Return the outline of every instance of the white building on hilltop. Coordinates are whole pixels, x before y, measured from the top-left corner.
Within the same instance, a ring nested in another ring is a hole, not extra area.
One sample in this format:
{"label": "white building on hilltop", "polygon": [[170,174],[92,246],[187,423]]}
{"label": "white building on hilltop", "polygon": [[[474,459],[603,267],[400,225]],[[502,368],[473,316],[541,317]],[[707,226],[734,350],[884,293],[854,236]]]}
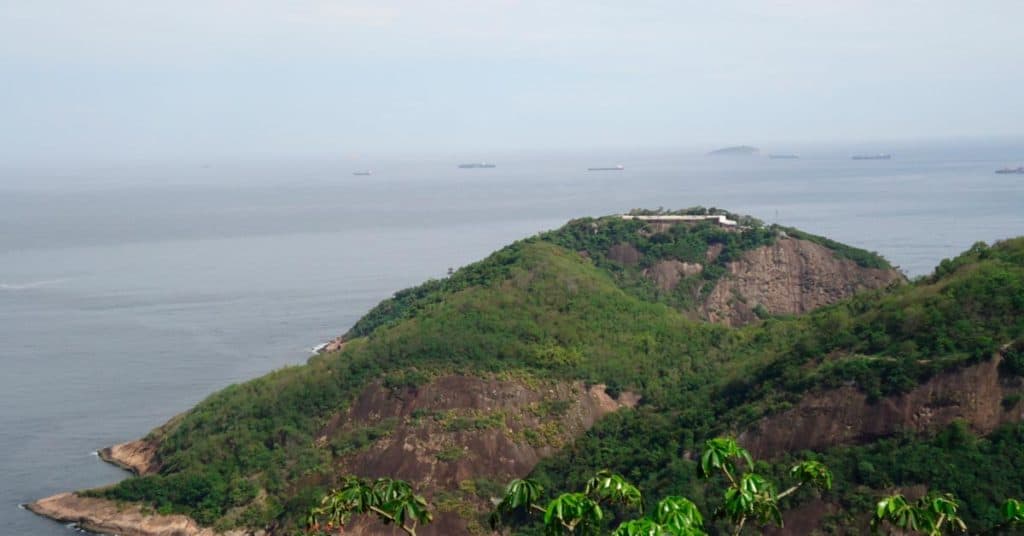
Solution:
{"label": "white building on hilltop", "polygon": [[738,226],[738,222],[734,220],[729,219],[724,215],[717,215],[622,215],[623,220],[638,220],[656,223],[676,223],[689,222],[712,221],[716,222],[720,225],[730,227]]}

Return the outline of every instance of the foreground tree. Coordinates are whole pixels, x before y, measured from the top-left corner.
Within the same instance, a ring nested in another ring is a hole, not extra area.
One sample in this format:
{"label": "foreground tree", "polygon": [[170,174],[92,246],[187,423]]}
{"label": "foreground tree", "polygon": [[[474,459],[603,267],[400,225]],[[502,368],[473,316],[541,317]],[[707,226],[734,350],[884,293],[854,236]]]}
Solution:
{"label": "foreground tree", "polygon": [[[717,512],[718,516],[728,519],[734,525],[734,534],[739,535],[749,520],[762,525],[774,523],[781,527],[783,523],[781,512],[778,505],[779,500],[792,494],[807,485],[820,491],[831,489],[833,475],[825,465],[815,461],[803,461],[793,466],[788,473],[797,482],[781,493],[777,493],[774,484],[753,471],[754,465],[751,455],[732,438],[722,437],[707,441],[700,462],[700,473],[706,478],[719,473],[725,477],[728,486],[724,494],[723,503]],[[746,471],[740,474],[740,463],[746,465]]]}
{"label": "foreground tree", "polygon": [[410,536],[415,536],[417,526],[430,523],[432,518],[424,498],[414,493],[411,486],[406,481],[382,478],[371,481],[352,476],[344,478],[340,487],[327,494],[322,500],[320,506],[313,509],[310,513],[307,524],[311,532],[318,534],[340,534],[353,515],[373,514],[387,525],[392,523]]}
{"label": "foreground tree", "polygon": [[[706,478],[721,473],[727,481],[723,504],[717,511],[718,516],[729,520],[734,526],[735,534],[740,534],[747,522],[783,524],[777,501],[806,486],[822,490],[831,488],[832,475],[822,463],[811,461],[801,462],[791,468],[790,473],[796,483],[781,493],[777,493],[773,484],[753,471],[753,460],[749,453],[730,438],[717,438],[707,442],[701,458],[700,471]],[[545,507],[538,504],[544,488],[532,480],[514,480],[507,487],[505,496],[492,516],[492,526],[511,514],[531,511],[542,512],[545,529],[549,534],[594,534],[607,517],[602,507],[618,504],[628,509],[642,511],[642,496],[637,488],[618,475],[603,471],[587,482],[583,492],[561,494]],[[671,495],[658,503],[652,515],[622,522],[613,532],[613,536],[697,536],[705,534],[703,516],[692,500]],[[746,472],[740,472],[740,464],[746,465]]]}
{"label": "foreground tree", "polygon": [[[872,531],[877,534],[886,526],[893,527],[904,533],[916,533],[931,536],[940,536],[944,534],[963,533],[967,531],[967,525],[958,515],[959,504],[953,495],[947,493],[941,494],[931,493],[911,503],[902,494],[895,494],[884,498],[878,502],[871,523]],[[997,533],[1001,530],[1024,525],[1024,502],[1012,498],[1005,501],[1001,510],[1004,521],[978,534]]]}
{"label": "foreground tree", "polygon": [[640,490],[619,475],[606,471],[601,471],[587,482],[582,492],[564,493],[555,498],[545,508],[538,503],[543,494],[543,487],[534,481],[526,479],[512,480],[506,488],[505,495],[490,518],[492,526],[497,527],[505,516],[519,512],[537,511],[543,514],[543,522],[548,534],[563,534],[582,535],[597,534],[605,517],[603,506],[619,505],[627,509],[642,511],[642,496]]}

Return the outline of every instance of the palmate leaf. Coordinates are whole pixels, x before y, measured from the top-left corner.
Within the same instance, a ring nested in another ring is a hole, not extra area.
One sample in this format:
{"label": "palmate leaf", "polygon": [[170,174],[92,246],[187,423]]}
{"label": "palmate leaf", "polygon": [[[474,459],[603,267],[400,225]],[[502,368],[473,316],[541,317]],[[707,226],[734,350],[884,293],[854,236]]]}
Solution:
{"label": "palmate leaf", "polygon": [[1020,523],[1024,523],[1024,502],[1011,498],[1005,501],[1002,507],[1002,513],[1005,521],[1010,524]]}
{"label": "palmate leaf", "polygon": [[600,502],[616,503],[642,510],[642,496],[640,490],[621,476],[607,471],[601,471],[586,483],[584,493]]}
{"label": "palmate leaf", "polygon": [[425,524],[433,521],[424,498],[414,494],[412,487],[405,481],[386,478],[380,478],[372,482],[356,477],[350,476],[343,479],[340,486],[326,495],[321,501],[320,506],[312,510],[308,520],[309,527],[319,527],[322,518],[329,525],[344,526],[353,515],[374,512],[386,525],[393,522],[404,526],[409,523],[418,524]]}
{"label": "palmate leaf", "polygon": [[736,475],[736,461],[744,461],[749,469],[753,467],[753,459],[747,450],[739,446],[735,439],[727,437],[720,437],[709,440],[705,443],[705,449],[701,457],[700,470],[703,476],[708,477],[718,470],[722,470],[731,475]]}
{"label": "palmate leaf", "polygon": [[544,514],[544,523],[546,530],[549,534],[562,534],[566,528],[571,527],[574,534],[587,534],[598,525],[603,518],[603,512],[599,505],[585,494],[578,493],[565,493],[550,502]]}
{"label": "palmate leaf", "polygon": [[393,516],[397,524],[404,525],[414,522],[416,524],[425,524],[429,523],[433,520],[432,515],[428,510],[426,500],[421,496],[409,494],[410,495],[393,500],[382,505],[381,509]]}
{"label": "palmate leaf", "polygon": [[671,534],[692,535],[704,534],[703,527],[703,516],[696,505],[688,499],[678,496],[670,496],[663,499],[658,503],[655,516],[657,523],[669,530]]}
{"label": "palmate leaf", "polygon": [[649,518],[641,518],[623,522],[612,534],[612,536],[675,536],[676,533],[668,531],[667,529]]}
{"label": "palmate leaf", "polygon": [[814,461],[804,461],[793,466],[790,470],[790,476],[796,479],[799,483],[810,485],[820,490],[827,490],[831,489],[833,475],[826,465],[820,462]]}
{"label": "palmate leaf", "polygon": [[781,512],[778,507],[774,485],[763,477],[755,473],[746,473],[735,486],[728,488],[725,494],[722,513],[734,523],[738,523],[747,518],[756,520],[760,523],[774,523],[781,526],[782,522]]}
{"label": "palmate leaf", "polygon": [[888,522],[900,529],[914,531],[927,530],[928,526],[927,515],[908,503],[902,495],[897,494],[882,499],[877,503],[875,514],[871,521],[871,527],[873,531],[877,532],[882,522]]}
{"label": "palmate leaf", "polygon": [[919,501],[919,509],[926,511],[927,516],[929,534],[936,536],[941,534],[944,527],[949,526],[961,532],[966,531],[966,524],[958,515],[959,505],[953,494],[946,494],[938,495],[934,494],[926,496]]}
{"label": "palmate leaf", "polygon": [[513,479],[506,487],[502,500],[497,504],[495,509],[489,517],[489,524],[496,529],[502,522],[502,517],[515,511],[526,510],[538,503],[544,491],[542,486],[533,480],[525,479]]}

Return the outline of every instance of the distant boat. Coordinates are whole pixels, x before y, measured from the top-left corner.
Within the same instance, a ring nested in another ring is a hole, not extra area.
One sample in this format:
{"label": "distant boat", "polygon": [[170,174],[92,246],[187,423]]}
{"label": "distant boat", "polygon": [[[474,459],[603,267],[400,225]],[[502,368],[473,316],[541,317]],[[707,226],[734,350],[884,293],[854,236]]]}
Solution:
{"label": "distant boat", "polygon": [[892,158],[892,155],[887,153],[879,153],[877,154],[863,154],[853,155],[851,158],[854,160],[888,160]]}
{"label": "distant boat", "polygon": [[796,154],[769,154],[769,159],[798,159],[801,157]]}
{"label": "distant boat", "polygon": [[458,168],[467,169],[493,168],[496,168],[496,164],[484,162],[478,163],[470,163],[462,164],[458,165]]}
{"label": "distant boat", "polygon": [[358,176],[369,176],[373,175],[373,174],[372,170],[366,170],[364,171],[357,171],[353,172],[353,175]]}
{"label": "distant boat", "polygon": [[996,174],[1024,174],[1024,166],[1019,166],[1015,168],[1002,168],[995,171]]}
{"label": "distant boat", "polygon": [[590,167],[586,169],[589,171],[620,171],[624,170],[624,166],[620,164],[612,167]]}

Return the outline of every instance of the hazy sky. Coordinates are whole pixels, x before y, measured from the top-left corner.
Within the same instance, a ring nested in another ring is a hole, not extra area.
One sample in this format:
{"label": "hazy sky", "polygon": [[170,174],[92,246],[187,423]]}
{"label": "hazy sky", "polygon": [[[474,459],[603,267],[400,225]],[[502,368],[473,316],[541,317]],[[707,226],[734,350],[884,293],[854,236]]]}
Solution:
{"label": "hazy sky", "polygon": [[660,146],[826,140],[904,139],[967,136],[1016,136],[1024,134],[1024,0],[714,0],[630,1],[481,0],[329,1],[305,0],[0,0],[0,160],[8,163],[26,160],[386,155],[410,153]]}

